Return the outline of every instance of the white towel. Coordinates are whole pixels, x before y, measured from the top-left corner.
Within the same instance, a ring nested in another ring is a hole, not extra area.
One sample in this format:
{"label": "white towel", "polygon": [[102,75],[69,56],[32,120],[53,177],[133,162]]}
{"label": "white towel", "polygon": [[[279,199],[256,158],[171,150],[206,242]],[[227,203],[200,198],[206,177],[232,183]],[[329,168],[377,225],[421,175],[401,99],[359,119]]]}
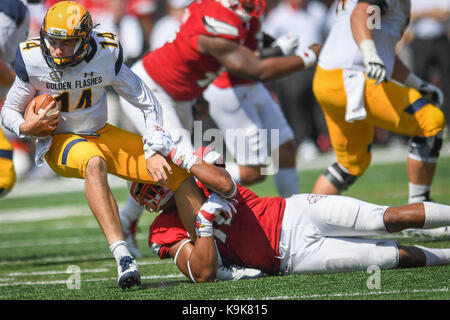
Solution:
{"label": "white towel", "polygon": [[37,139],[36,147],[35,162],[38,167],[42,167],[44,164],[44,157],[45,155],[48,151],[49,150],[52,143],[52,137],[50,136],[45,138]]}
{"label": "white towel", "polygon": [[344,82],[344,86],[346,93],[347,99],[345,119],[347,122],[352,123],[357,120],[362,120],[367,117],[367,113],[365,109],[364,101],[365,79],[363,71],[345,70],[344,68],[343,75]]}

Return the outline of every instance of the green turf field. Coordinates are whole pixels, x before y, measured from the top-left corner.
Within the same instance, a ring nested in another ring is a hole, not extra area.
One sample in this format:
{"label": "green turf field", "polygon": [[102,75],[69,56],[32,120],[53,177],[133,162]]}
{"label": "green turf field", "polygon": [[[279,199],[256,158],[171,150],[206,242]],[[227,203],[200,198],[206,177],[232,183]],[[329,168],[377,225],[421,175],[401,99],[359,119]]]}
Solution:
{"label": "green turf field", "polygon": [[[358,272],[337,274],[264,277],[260,279],[232,282],[220,282],[204,284],[192,284],[178,272],[171,260],[161,260],[153,255],[147,247],[147,232],[154,215],[145,212],[139,224],[141,231],[138,236],[139,246],[146,257],[138,260],[143,281],[142,287],[124,291],[116,286],[116,266],[105,239],[85,202],[83,192],[7,198],[0,201],[0,300],[37,299],[62,300],[102,300],[107,299],[124,300],[133,299],[160,300],[209,299],[213,300],[254,299],[258,300],[341,299],[450,299],[448,288],[450,284],[450,266],[395,270],[384,270],[379,273]],[[380,204],[397,205],[407,203],[407,181],[404,163],[384,165],[373,165],[362,178],[345,194]],[[450,204],[450,158],[441,158],[436,175],[432,195],[436,202]],[[398,234],[398,241],[403,244],[419,244],[431,247],[450,247],[450,237],[434,238],[430,237],[410,238]],[[300,171],[302,192],[308,192],[322,170]],[[276,195],[272,180],[268,180],[252,188],[262,196]],[[112,189],[119,203],[126,200],[127,190]]]}

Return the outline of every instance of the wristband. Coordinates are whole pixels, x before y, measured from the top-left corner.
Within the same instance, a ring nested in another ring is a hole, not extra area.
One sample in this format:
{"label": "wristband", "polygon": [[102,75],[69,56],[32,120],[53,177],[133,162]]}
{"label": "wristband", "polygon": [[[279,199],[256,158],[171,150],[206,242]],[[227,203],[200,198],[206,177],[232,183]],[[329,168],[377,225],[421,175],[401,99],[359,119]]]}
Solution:
{"label": "wristband", "polygon": [[309,49],[303,50],[296,55],[299,56],[300,56],[304,62],[304,69],[310,68],[310,67],[314,66],[317,60],[317,57],[314,51],[308,48]]}
{"label": "wristband", "polygon": [[209,237],[213,236],[213,225],[212,221],[214,221],[215,217],[214,215],[202,210],[197,214],[196,221],[196,229],[195,229],[197,237]]}

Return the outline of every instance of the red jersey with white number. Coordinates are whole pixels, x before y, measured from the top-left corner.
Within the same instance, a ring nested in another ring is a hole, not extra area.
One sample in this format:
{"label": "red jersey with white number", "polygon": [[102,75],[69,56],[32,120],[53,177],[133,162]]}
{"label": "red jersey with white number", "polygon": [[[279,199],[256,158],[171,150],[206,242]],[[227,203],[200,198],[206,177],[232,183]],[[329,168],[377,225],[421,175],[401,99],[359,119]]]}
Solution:
{"label": "red jersey with white number", "polygon": [[247,36],[247,29],[236,13],[214,0],[204,0],[200,2],[195,2],[188,7],[184,21],[181,25],[175,40],[167,43],[162,47],[145,55],[142,60],[144,67],[151,78],[163,88],[174,100],[181,101],[192,100],[200,96],[209,83],[215,79],[222,66],[214,57],[201,53],[198,46],[198,39],[200,35],[219,37],[242,44]]}
{"label": "red jersey with white number", "polygon": [[[285,199],[278,197],[259,197],[248,188],[238,185],[238,191],[235,199],[239,201],[236,207],[237,212],[233,217],[230,227],[223,225],[216,228],[214,234],[221,258],[232,264],[259,269],[269,274],[278,274],[280,268],[279,249],[279,242],[285,206]],[[176,211],[162,213],[157,216],[150,228],[149,245],[159,249],[158,254],[161,258],[169,258],[168,253],[170,246],[185,238],[189,237]]]}
{"label": "red jersey with white number", "polygon": [[[259,49],[260,43],[262,39],[261,26],[261,21],[257,18],[252,18],[246,27],[248,30],[248,34],[246,39],[243,45],[250,49],[250,50],[255,51]],[[254,81],[249,79],[238,77],[226,71],[221,73],[217,79],[212,83],[216,86],[220,88],[228,88],[236,85],[240,85],[254,83]]]}

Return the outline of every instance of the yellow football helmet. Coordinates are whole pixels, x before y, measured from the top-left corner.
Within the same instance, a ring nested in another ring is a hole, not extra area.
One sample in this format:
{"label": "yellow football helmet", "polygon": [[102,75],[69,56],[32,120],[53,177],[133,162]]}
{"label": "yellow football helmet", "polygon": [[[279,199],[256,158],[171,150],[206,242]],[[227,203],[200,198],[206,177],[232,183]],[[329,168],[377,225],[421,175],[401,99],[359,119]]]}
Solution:
{"label": "yellow football helmet", "polygon": [[[91,15],[84,6],[76,2],[70,1],[61,1],[49,8],[44,18],[40,33],[41,50],[44,57],[49,65],[54,68],[62,68],[66,66],[72,66],[81,62],[86,55],[89,47],[93,26]],[[51,38],[62,40],[69,40],[74,39],[78,40],[74,50],[73,55],[64,57],[52,57],[49,48],[50,44],[49,39]]]}

